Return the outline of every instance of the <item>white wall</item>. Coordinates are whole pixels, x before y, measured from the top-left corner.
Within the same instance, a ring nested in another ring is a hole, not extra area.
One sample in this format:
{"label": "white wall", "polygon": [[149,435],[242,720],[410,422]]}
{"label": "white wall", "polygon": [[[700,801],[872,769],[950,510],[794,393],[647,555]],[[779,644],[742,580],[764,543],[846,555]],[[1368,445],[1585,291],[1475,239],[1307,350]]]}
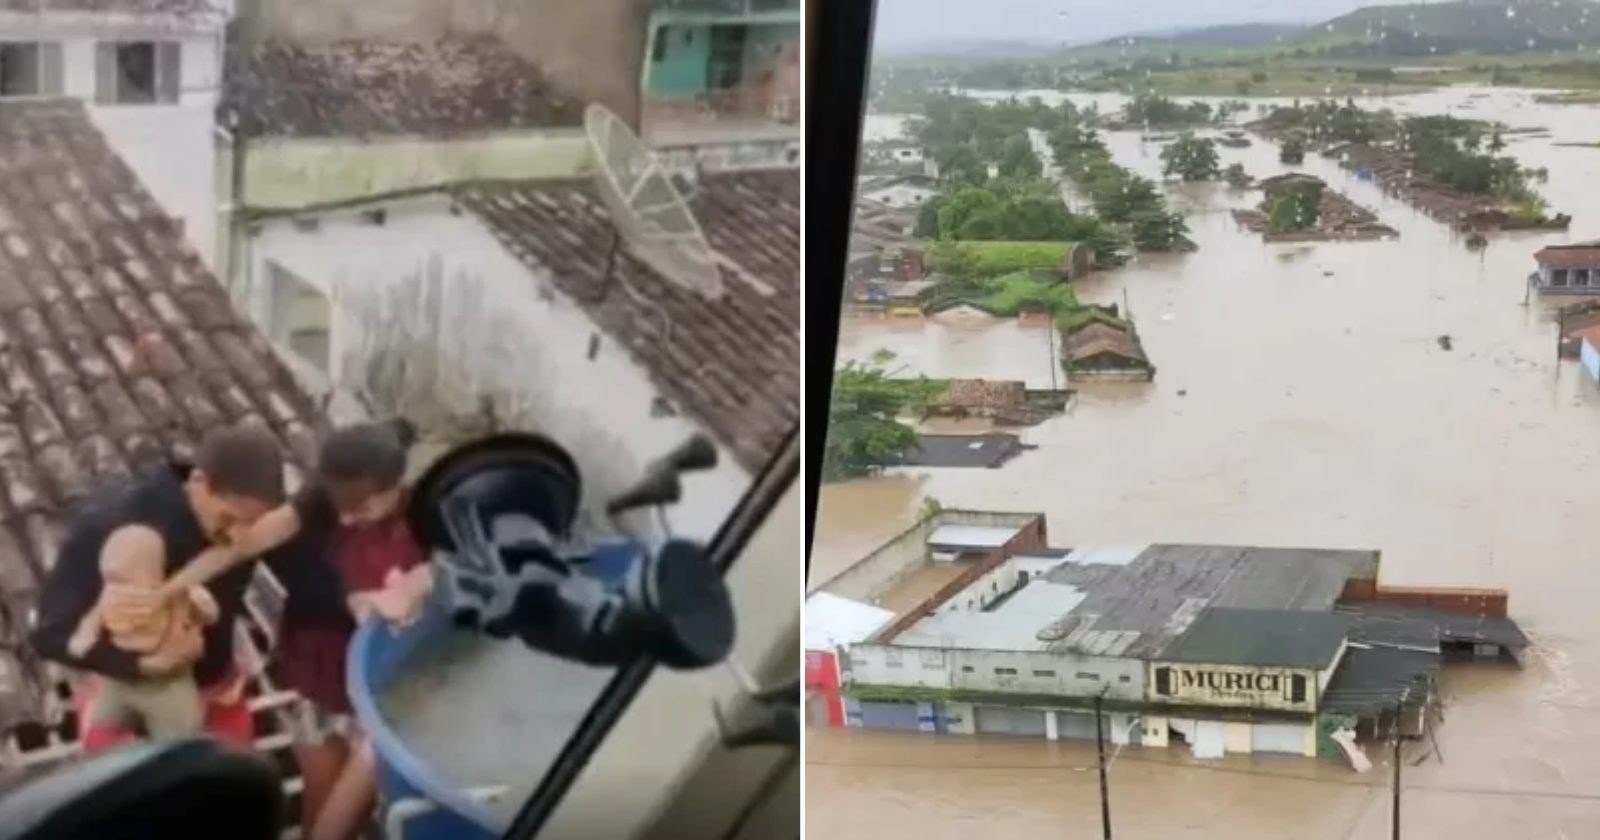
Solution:
{"label": "white wall", "polygon": [[157,106],[118,105],[90,107],[90,117],[110,144],[166,212],[183,222],[186,240],[214,270],[215,233],[217,200],[214,175],[213,109],[210,102]]}
{"label": "white wall", "polygon": [[[958,690],[1089,698],[1103,691],[1112,699],[1144,700],[1145,665],[1138,660],[1059,653],[902,647],[890,645],[860,644],[848,649],[849,677],[853,682],[867,685],[910,686]],[[996,673],[996,669],[1011,669],[1015,674]]]}
{"label": "white wall", "polygon": [[937,190],[903,184],[898,184],[893,186],[867,192],[864,197],[870,200],[876,201],[892,207],[917,207],[938,194]]}
{"label": "white wall", "polygon": [[[316,231],[299,230],[286,219],[266,223],[259,235],[247,240],[243,263],[250,271],[236,292],[250,316],[270,330],[264,260],[271,259],[331,296],[334,309],[332,347],[334,388],[353,390],[363,382],[365,361],[386,341],[427,342],[430,358],[438,359],[441,380],[463,407],[475,404],[480,394],[498,395],[523,421],[518,424],[556,439],[571,451],[581,468],[589,509],[639,478],[645,464],[686,439],[696,428],[684,415],[651,417],[656,388],[620,345],[603,335],[579,307],[505,251],[472,214],[450,215],[439,201],[391,206],[385,224],[375,225],[355,214],[323,216]],[[750,482],[750,476],[724,451],[716,471],[685,477],[684,502],[668,512],[675,534],[705,538],[713,534]],[[591,339],[600,336],[596,357],[589,359]]]}
{"label": "white wall", "polygon": [[1019,578],[1020,564],[1017,558],[1010,558],[975,580],[939,607],[936,612],[982,612],[988,605],[1014,590]]}

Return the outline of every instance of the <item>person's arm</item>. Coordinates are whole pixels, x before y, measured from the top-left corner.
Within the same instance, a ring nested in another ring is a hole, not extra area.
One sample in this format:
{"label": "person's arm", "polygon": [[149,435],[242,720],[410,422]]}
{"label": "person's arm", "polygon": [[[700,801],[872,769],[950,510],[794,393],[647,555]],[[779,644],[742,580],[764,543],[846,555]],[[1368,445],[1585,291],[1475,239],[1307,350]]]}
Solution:
{"label": "person's arm", "polygon": [[219,617],[220,610],[217,602],[207,589],[201,586],[197,586],[188,589],[187,596],[202,623],[207,625],[215,623]]}
{"label": "person's arm", "polygon": [[237,542],[228,545],[210,547],[164,582],[159,591],[160,597],[167,601],[176,599],[195,587],[203,586],[230,569],[285,544],[298,533],[301,524],[300,515],[293,504],[284,504],[267,513],[243,531]]}
{"label": "person's arm", "polygon": [[40,657],[69,666],[121,680],[133,681],[145,676],[164,674],[182,665],[168,656],[153,654],[144,657],[118,648],[103,634],[83,653],[71,651],[71,639],[85,616],[93,610],[103,588],[99,570],[104,559],[113,556],[160,566],[165,558],[165,542],[158,532],[144,525],[128,525],[113,531],[98,552],[89,549],[79,552],[65,545],[58,564],[47,577],[36,605],[36,623],[29,640]]}
{"label": "person's arm", "polygon": [[68,643],[68,651],[74,656],[82,656],[90,650],[99,637],[103,626],[103,606],[97,602],[81,620]]}

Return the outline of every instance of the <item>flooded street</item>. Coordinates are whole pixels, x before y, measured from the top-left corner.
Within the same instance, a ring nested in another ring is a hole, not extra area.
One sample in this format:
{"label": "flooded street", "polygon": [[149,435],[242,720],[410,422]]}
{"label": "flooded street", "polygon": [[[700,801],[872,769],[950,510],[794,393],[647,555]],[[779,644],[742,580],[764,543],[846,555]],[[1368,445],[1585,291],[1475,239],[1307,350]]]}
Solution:
{"label": "flooded street", "polygon": [[[1600,237],[1600,150],[1554,145],[1592,140],[1600,110],[1535,104],[1532,92],[1459,88],[1386,101],[1407,113],[1444,113],[1551,129],[1549,137],[1509,137],[1509,154],[1552,175],[1540,188],[1552,211],[1572,214],[1571,234],[1495,234],[1484,253],[1470,252],[1455,233],[1315,154],[1297,168],[1279,165],[1275,143],[1219,151],[1223,167],[1239,161],[1257,179],[1293,170],[1316,175],[1401,233],[1395,241],[1268,246],[1235,225],[1227,210],[1259,202],[1259,193],[1230,191],[1219,182],[1172,189],[1172,202],[1187,215],[1198,253],[1148,257],[1074,285],[1083,301],[1129,305],[1158,374],[1152,386],[1084,386],[1069,413],[1021,433],[1037,447],[997,470],[937,471],[830,486],[823,493],[812,581],[821,580],[911,523],[925,495],[952,507],[1046,512],[1053,544],[1187,542],[1381,549],[1384,583],[1507,587],[1511,613],[1535,641],[1525,669],[1447,668],[1441,681],[1447,721],[1438,730],[1440,755],[1406,768],[1405,837],[1600,837],[1600,553],[1591,501],[1600,439],[1600,390],[1571,362],[1557,362],[1551,306],[1522,302],[1533,253],[1545,244]],[[813,831],[835,837],[1092,836],[1099,828],[1091,745],[833,730],[808,733],[807,817]],[[1196,766],[1180,751],[1127,749],[1111,772],[1112,800],[1118,838],[1375,838],[1389,836],[1388,766],[1359,777],[1335,762],[1243,756]],[[1024,379],[1033,387],[1050,386],[1054,362],[1045,328],[993,321],[851,321],[842,330],[841,361],[889,350],[902,373]],[[1117,162],[1157,178],[1160,147],[1131,133],[1106,133]],[[1117,96],[1075,98],[1114,107]],[[892,120],[879,117],[868,130],[893,130]],[[1410,745],[1407,764],[1424,756],[1421,745]]]}

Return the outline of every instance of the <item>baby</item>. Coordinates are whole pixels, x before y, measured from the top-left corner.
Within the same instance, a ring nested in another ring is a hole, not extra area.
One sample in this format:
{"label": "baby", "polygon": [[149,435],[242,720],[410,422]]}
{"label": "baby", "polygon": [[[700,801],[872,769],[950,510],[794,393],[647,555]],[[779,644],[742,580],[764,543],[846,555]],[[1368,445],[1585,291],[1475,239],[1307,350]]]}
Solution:
{"label": "baby", "polygon": [[[104,631],[114,646],[143,656],[185,645],[197,645],[202,626],[216,622],[219,607],[204,586],[189,587],[184,598],[173,600],[152,612],[142,595],[161,586],[164,578],[161,558],[109,557],[102,559],[103,590],[97,604],[84,616],[68,645],[70,652],[79,657],[90,651]],[[141,725],[150,738],[175,738],[199,733],[203,725],[202,698],[191,671],[183,670],[172,676],[129,682],[106,679],[93,699],[87,714],[90,725]]]}

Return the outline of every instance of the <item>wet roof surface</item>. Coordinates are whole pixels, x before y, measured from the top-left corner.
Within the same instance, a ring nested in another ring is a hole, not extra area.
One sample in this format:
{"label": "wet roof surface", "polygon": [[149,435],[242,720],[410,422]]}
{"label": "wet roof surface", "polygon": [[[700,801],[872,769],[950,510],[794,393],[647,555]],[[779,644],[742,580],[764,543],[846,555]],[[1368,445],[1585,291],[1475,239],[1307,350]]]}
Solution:
{"label": "wet roof surface", "polygon": [[1353,640],[1393,646],[1425,648],[1437,651],[1441,643],[1479,643],[1496,645],[1514,652],[1527,647],[1528,639],[1515,622],[1505,617],[1469,615],[1378,603],[1340,604],[1339,611],[1348,615],[1355,621]]}
{"label": "wet roof surface", "polygon": [[615,229],[605,203],[590,182],[524,182],[468,187],[458,193],[463,203],[480,216],[511,253],[535,270],[549,272],[557,287],[577,301],[613,339],[624,345],[673,404],[704,423],[748,471],[760,471],[798,421],[800,384],[800,179],[795,169],[705,174],[689,204],[711,247],[766,287],[724,276],[724,296],[713,300],[666,280],[624,248],[618,253],[610,286],[604,277]]}
{"label": "wet roof surface", "polygon": [[271,426],[303,465],[312,453],[314,412],[257,331],[236,317],[222,288],[183,240],[181,229],[153,200],[89,121],[81,103],[63,101],[0,104],[0,603],[0,707],[0,727],[26,717],[30,690],[7,678],[36,588],[36,577],[53,559],[65,508],[107,477],[124,475],[136,464],[168,453],[185,454],[209,427],[247,419]]}
{"label": "wet roof surface", "polygon": [[1330,611],[1351,574],[1375,567],[1377,552],[1333,550],[1177,545],[1148,546],[1126,560],[1132,549],[1119,553],[1115,563],[1065,562],[1047,573],[1049,581],[1077,586],[1089,594],[1069,615],[1064,612],[1052,650],[1148,658],[1157,658],[1172,640],[1185,631],[1207,606],[1261,610]]}
{"label": "wet roof surface", "polygon": [[1425,698],[1441,665],[1440,657],[1434,654],[1390,649],[1369,649],[1349,648],[1318,701],[1319,711],[1344,713],[1365,716],[1392,709],[1402,702],[1414,702]]}
{"label": "wet roof surface", "polygon": [[919,435],[916,447],[902,455],[896,465],[946,468],[992,468],[999,467],[1022,451],[1024,447],[1017,435],[1006,433],[992,433],[969,435]]}
{"label": "wet roof surface", "polygon": [[219,124],[230,125],[230,114],[236,114],[242,131],[253,136],[352,137],[411,134],[434,136],[500,130],[582,126],[582,104],[558,92],[535,66],[492,39],[480,38],[419,43],[343,42],[312,48],[274,42],[229,51],[222,99],[218,106]]}
{"label": "wet roof surface", "polygon": [[1351,618],[1337,613],[1284,610],[1213,608],[1204,609],[1188,630],[1165,648],[1158,656],[1163,661],[1247,666],[1322,669],[1332,664],[1353,622]]}

